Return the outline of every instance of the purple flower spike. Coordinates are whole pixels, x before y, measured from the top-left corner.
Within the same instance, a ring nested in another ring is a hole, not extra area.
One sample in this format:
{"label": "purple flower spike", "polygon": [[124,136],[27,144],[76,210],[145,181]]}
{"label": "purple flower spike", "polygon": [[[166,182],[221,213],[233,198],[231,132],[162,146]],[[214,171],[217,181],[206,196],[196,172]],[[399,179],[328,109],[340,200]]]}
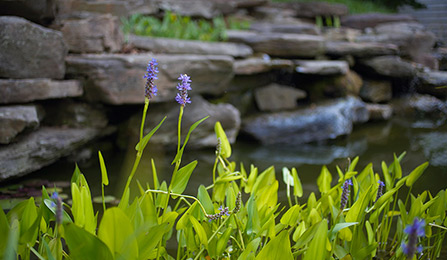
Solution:
{"label": "purple flower spike", "polygon": [[385,186],[384,182],[383,182],[379,180],[378,183],[379,185],[377,193],[376,199],[374,203],[378,201],[377,200],[383,195],[383,187]]}
{"label": "purple flower spike", "polygon": [[418,238],[419,237],[425,236],[425,220],[420,220],[416,217],[413,223],[413,224],[407,226],[404,230],[404,232],[408,234],[408,240],[407,244],[403,243],[401,244],[404,254],[409,258],[407,259],[412,259],[415,253],[417,252],[421,253],[422,251],[422,246],[417,246]]}
{"label": "purple flower spike", "polygon": [[176,96],[175,99],[180,105],[185,106],[187,102],[188,103],[191,103],[191,101],[189,97],[188,96],[188,90],[192,90],[189,83],[191,82],[190,77],[186,74],[182,74],[184,75],[179,75],[181,76],[177,79],[181,80],[181,83],[178,84],[177,88],[179,91]]}
{"label": "purple flower spike", "polygon": [[350,191],[349,186],[351,186],[353,185],[351,180],[349,179],[344,182],[342,190],[341,201],[340,209],[343,210],[346,206],[349,196]]}
{"label": "purple flower spike", "polygon": [[158,90],[156,84],[155,86],[154,80],[158,79],[157,74],[159,72],[157,67],[156,66],[158,65],[157,61],[153,58],[148,64],[146,74],[142,77],[146,79],[147,79],[145,87],[145,97],[151,100],[152,96],[156,96]]}

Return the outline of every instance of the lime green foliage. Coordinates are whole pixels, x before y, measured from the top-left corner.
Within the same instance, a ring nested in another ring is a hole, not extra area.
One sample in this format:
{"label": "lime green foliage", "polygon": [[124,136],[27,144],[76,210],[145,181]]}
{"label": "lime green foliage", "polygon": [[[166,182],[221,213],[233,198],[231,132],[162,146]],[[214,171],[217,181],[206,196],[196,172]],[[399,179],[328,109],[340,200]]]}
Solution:
{"label": "lime green foliage", "polygon": [[394,12],[393,9],[389,8],[382,4],[374,1],[354,0],[273,0],[273,2],[305,2],[320,1],[332,3],[336,3],[345,4],[348,8],[350,13],[354,14],[359,13],[379,12],[380,13],[389,13]]}
{"label": "lime green foliage", "polygon": [[227,38],[226,33],[226,29],[234,29],[238,30],[243,29],[247,29],[250,25],[250,23],[246,21],[242,21],[232,18],[215,17],[210,21],[203,19],[192,19],[191,17],[178,15],[171,12],[166,12],[162,20],[152,16],[145,16],[140,14],[136,14],[122,20],[122,27],[125,34],[130,33],[142,36],[147,36],[173,38],[190,40],[213,41],[225,41]]}

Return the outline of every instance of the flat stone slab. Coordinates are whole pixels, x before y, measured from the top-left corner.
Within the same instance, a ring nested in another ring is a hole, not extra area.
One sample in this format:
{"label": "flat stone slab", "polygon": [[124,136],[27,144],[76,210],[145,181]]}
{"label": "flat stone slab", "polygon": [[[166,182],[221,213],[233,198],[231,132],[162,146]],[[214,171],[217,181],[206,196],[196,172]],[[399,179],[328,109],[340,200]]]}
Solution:
{"label": "flat stone slab", "polygon": [[359,14],[346,16],[341,19],[341,24],[344,26],[359,29],[372,28],[380,24],[394,22],[406,22],[415,21],[415,18],[409,15],[401,14],[392,14],[370,13],[365,14]]}
{"label": "flat stone slab", "polygon": [[255,90],[255,97],[256,103],[258,107],[261,111],[276,111],[289,110],[297,108],[297,102],[298,100],[306,98],[307,95],[305,91],[290,86],[286,86],[273,83],[269,85]]}
{"label": "flat stone slab", "polygon": [[75,97],[82,96],[83,92],[83,89],[80,82],[76,80],[69,80],[59,81],[47,79],[0,79],[0,104],[15,103],[26,103],[32,101],[41,100],[70,97]]}
{"label": "flat stone slab", "polygon": [[357,98],[351,97],[341,99],[337,99],[327,103],[317,104],[315,108],[309,108],[288,112],[281,112],[257,115],[243,119],[243,124],[242,131],[253,136],[264,144],[286,144],[293,145],[333,139],[339,136],[350,134],[354,123],[366,122],[369,118],[369,114],[365,104]]}
{"label": "flat stone slab", "polygon": [[381,56],[361,61],[361,64],[375,73],[379,75],[395,78],[411,78],[416,75],[417,71],[413,64],[404,60],[397,56]]}
{"label": "flat stone slab", "polygon": [[398,52],[398,46],[390,43],[386,43],[364,42],[362,43],[358,42],[336,41],[329,41],[325,43],[325,50],[327,55],[336,56],[342,56],[351,55],[355,57],[363,58],[368,57],[388,55],[396,55]]}
{"label": "flat stone slab", "polygon": [[314,57],[324,53],[324,37],[315,35],[282,33],[259,33],[251,31],[243,31],[227,30],[228,41],[245,43],[251,47],[256,52],[266,53],[273,56],[286,57]]}
{"label": "flat stone slab", "polygon": [[101,130],[90,128],[79,128],[75,129],[43,127],[38,130],[29,134],[16,143],[6,146],[0,148],[0,165],[3,165],[0,169],[0,180],[10,179],[8,178],[18,177],[39,169],[54,162],[60,158],[68,155],[98,135]]}
{"label": "flat stone slab", "polygon": [[7,144],[14,140],[17,135],[26,129],[34,129],[38,127],[40,123],[38,108],[33,105],[29,105],[25,106],[0,106],[0,144]]}
{"label": "flat stone slab", "polygon": [[421,85],[417,87],[418,91],[418,92],[425,93],[437,96],[443,98],[447,97],[447,72],[445,71],[426,71],[428,72],[421,73],[419,76],[421,80],[422,85]]}
{"label": "flat stone slab", "polygon": [[65,64],[64,60],[67,50],[61,32],[49,29],[30,22],[22,18],[11,16],[0,16],[0,78],[13,78],[17,79],[30,78],[42,78],[63,79],[65,71]]}
{"label": "flat stone slab", "polygon": [[369,120],[372,121],[380,121],[387,120],[391,119],[391,118],[393,114],[393,109],[391,105],[385,104],[367,104],[366,107],[368,109],[370,116]]}
{"label": "flat stone slab", "polygon": [[250,75],[262,73],[267,72],[273,69],[292,68],[295,66],[291,60],[279,59],[271,59],[266,55],[264,55],[268,57],[253,57],[241,60],[235,60],[234,65],[234,73],[237,75]]}
{"label": "flat stone slab", "polygon": [[190,54],[213,55],[227,55],[235,57],[246,57],[253,54],[253,50],[247,45],[238,43],[214,42],[208,42],[189,40],[183,40],[166,38],[148,37],[132,35],[129,35],[129,44],[133,45],[134,47],[156,53],[171,54]]}
{"label": "flat stone slab", "polygon": [[159,66],[158,80],[155,82],[158,88],[158,95],[150,102],[164,102],[174,100],[177,92],[178,77],[182,74],[188,74],[192,81],[191,85],[192,89],[191,94],[203,94],[218,95],[225,92],[229,82],[233,77],[233,57],[224,55],[170,55],[142,53],[129,55],[121,54],[101,54],[71,55],[66,58],[68,77],[86,79],[84,86],[86,98],[91,101],[99,101],[104,103],[116,105],[125,104],[144,104],[144,88],[146,81],[143,77],[146,72],[147,64],[153,57],[157,59]]}
{"label": "flat stone slab", "polygon": [[349,70],[349,64],[345,61],[315,60],[316,61],[300,60],[295,60],[294,62],[296,66],[295,71],[301,74],[306,74],[321,75],[325,76],[330,75],[342,75],[346,74]]}
{"label": "flat stone slab", "polygon": [[320,35],[320,30],[315,24],[303,23],[281,23],[261,22],[255,22],[250,25],[250,30],[261,32],[285,33],[302,34],[316,35]]}

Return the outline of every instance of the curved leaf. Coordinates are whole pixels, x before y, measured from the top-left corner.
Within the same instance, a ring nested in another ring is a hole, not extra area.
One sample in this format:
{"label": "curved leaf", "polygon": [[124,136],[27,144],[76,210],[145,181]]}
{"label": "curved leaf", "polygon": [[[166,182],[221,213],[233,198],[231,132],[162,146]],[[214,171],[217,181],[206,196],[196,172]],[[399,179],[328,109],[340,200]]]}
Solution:
{"label": "curved leaf", "polygon": [[173,176],[170,185],[169,190],[174,193],[180,194],[184,191],[186,187],[190,177],[197,164],[197,160],[196,160],[183,167],[176,172]]}
{"label": "curved leaf", "polygon": [[220,122],[219,121],[215,123],[215,131],[217,139],[220,140],[220,155],[224,158],[226,158],[230,157],[232,152],[230,143],[229,142],[225,132]]}
{"label": "curved leaf", "polygon": [[72,223],[67,223],[69,224],[64,225],[65,232],[64,237],[69,249],[71,259],[76,260],[88,260],[111,259],[115,259],[106,244],[97,237],[83,229]]}

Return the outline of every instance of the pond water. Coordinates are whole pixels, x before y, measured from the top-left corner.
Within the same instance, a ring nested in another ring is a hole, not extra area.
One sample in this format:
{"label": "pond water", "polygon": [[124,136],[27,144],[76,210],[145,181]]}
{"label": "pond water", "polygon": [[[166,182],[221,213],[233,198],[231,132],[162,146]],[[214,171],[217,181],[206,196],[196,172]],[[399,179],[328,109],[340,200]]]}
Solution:
{"label": "pond water", "polygon": [[[447,127],[444,121],[440,119],[430,120],[410,120],[402,118],[396,118],[387,122],[376,122],[355,126],[352,135],[328,142],[317,144],[308,144],[284,146],[262,146],[257,143],[239,140],[233,147],[232,161],[243,162],[247,170],[252,163],[261,171],[274,164],[280,185],[280,201],[286,201],[285,186],[282,180],[282,167],[296,168],[302,182],[305,195],[313,191],[318,191],[316,181],[322,166],[326,165],[337,181],[336,165],[345,170],[349,162],[347,158],[352,158],[359,156],[360,160],[356,169],[359,171],[370,162],[373,163],[375,172],[382,174],[380,166],[383,160],[389,165],[393,159],[393,153],[399,154],[407,152],[401,163],[404,174],[408,174],[413,169],[428,160],[430,165],[412,190],[415,194],[427,189],[436,194],[439,190],[447,188]],[[133,143],[127,151],[111,152],[103,152],[109,174],[110,184],[106,189],[106,194],[120,197],[135,157],[135,152]],[[173,168],[170,163],[175,155],[171,151],[155,149],[150,144],[144,154],[135,177],[143,184],[152,182],[151,157],[155,160],[158,175],[160,180],[169,180]],[[197,159],[199,163],[191,178],[185,193],[195,195],[200,184],[208,185],[212,183],[212,169],[215,157],[213,148],[196,151],[186,151],[183,160],[183,165]],[[43,169],[27,177],[46,179],[53,181],[69,181],[74,167],[73,163],[60,162]],[[100,181],[100,171],[98,162],[96,158],[88,165],[80,165],[81,170],[85,175],[94,195],[100,195],[101,190]],[[131,187],[133,191],[137,191],[135,180]]]}

